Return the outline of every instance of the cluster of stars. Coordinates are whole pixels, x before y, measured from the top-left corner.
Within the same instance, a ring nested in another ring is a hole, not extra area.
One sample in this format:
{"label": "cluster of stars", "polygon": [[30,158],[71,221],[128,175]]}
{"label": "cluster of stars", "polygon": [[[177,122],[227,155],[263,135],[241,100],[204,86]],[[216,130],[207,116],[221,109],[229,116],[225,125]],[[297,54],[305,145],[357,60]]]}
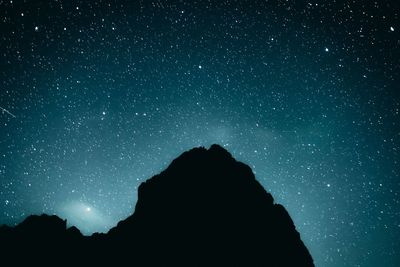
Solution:
{"label": "cluster of stars", "polygon": [[390,3],[368,2],[360,4],[353,1],[317,3],[296,3],[289,1],[168,1],[105,1],[3,2],[0,11],[0,87],[0,223],[16,224],[32,213],[55,213],[76,225],[86,234],[107,230],[133,212],[137,188],[141,182],[164,169],[180,153],[195,146],[223,145],[238,159],[251,166],[257,178],[278,202],[286,207],[318,266],[384,266],[398,266],[400,248],[396,238],[400,235],[399,128],[399,60],[398,9]]}

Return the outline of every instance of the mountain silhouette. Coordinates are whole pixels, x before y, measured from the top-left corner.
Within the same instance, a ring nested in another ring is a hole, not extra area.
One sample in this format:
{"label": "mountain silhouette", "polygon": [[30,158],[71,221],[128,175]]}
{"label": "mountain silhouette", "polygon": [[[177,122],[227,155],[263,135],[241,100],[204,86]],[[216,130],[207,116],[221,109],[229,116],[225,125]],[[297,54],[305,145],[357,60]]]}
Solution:
{"label": "mountain silhouette", "polygon": [[273,197],[258,182],[249,166],[235,160],[228,151],[217,145],[213,145],[209,148],[195,148],[180,155],[164,171],[142,183],[138,190],[138,200],[133,214],[119,223],[106,234],[96,234],[84,237],[76,227],[67,228],[66,221],[54,216],[45,215],[28,217],[25,221],[13,228],[6,226],[0,227],[1,260],[12,260],[17,263],[60,264],[89,264],[123,266],[314,266],[312,258],[302,241],[289,215],[283,206],[274,203]]}

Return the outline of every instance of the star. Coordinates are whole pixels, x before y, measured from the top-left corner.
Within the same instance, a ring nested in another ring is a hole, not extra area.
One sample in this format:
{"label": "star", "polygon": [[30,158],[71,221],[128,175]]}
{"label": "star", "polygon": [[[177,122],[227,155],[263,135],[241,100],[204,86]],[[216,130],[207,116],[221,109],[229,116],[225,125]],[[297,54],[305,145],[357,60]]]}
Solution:
{"label": "star", "polygon": [[[398,176],[399,82],[398,63],[397,8],[394,1],[364,1],[361,7],[350,1],[345,5],[335,1],[297,5],[290,1],[277,1],[277,5],[266,5],[254,0],[251,7],[244,1],[180,1],[115,1],[111,4],[96,0],[89,2],[41,1],[40,6],[33,1],[2,1],[0,90],[0,224],[16,225],[31,213],[56,213],[87,235],[97,231],[105,232],[132,213],[137,200],[137,190],[142,182],[165,169],[171,161],[185,151],[198,146],[208,147],[214,143],[225,145],[235,158],[251,166],[257,180],[291,215],[317,266],[331,267],[357,265],[372,267],[378,261],[383,266],[396,267],[400,254],[397,238],[400,208]],[[375,243],[369,238],[358,238],[367,232],[374,237]]]}

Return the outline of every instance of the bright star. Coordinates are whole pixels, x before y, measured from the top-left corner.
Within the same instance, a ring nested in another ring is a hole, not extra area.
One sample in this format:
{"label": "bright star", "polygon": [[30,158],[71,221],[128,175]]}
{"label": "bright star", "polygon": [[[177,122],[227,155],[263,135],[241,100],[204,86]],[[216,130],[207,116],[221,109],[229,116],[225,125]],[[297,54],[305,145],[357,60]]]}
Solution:
{"label": "bright star", "polygon": [[88,203],[83,203],[79,201],[70,201],[72,202],[62,204],[64,205],[59,208],[59,213],[61,217],[67,219],[67,226],[76,226],[84,234],[90,234],[94,232],[104,232],[111,227],[115,225],[115,222],[110,218],[104,214],[98,209]]}

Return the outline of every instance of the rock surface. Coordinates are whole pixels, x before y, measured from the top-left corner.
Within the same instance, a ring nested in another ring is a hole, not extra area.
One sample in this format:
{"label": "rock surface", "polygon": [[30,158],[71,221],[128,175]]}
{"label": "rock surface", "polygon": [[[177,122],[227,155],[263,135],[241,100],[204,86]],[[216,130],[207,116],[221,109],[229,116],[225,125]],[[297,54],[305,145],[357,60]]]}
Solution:
{"label": "rock surface", "polygon": [[[84,263],[104,265],[128,266],[314,266],[312,258],[302,241],[289,215],[283,206],[274,203],[273,197],[261,186],[248,166],[235,160],[225,149],[217,145],[212,145],[209,149],[196,148],[184,153],[172,162],[166,170],[141,184],[138,191],[138,199],[134,213],[105,234],[95,234],[89,237],[84,237],[75,226],[67,229],[66,222],[55,216],[31,216],[14,228],[4,226],[0,228],[0,244],[6,258],[27,263],[44,262],[49,258],[53,264],[64,263]],[[31,255],[27,258],[21,258],[17,255]]]}

